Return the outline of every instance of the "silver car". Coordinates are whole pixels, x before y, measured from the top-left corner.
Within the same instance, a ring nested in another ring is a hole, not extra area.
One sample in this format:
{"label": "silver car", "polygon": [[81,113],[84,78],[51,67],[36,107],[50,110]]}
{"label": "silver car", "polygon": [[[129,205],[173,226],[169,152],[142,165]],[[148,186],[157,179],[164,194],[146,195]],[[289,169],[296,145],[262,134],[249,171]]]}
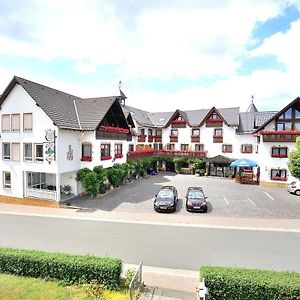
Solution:
{"label": "silver car", "polygon": [[288,187],[287,189],[289,193],[292,193],[298,196],[300,196],[300,181],[292,181],[289,185],[288,183]]}

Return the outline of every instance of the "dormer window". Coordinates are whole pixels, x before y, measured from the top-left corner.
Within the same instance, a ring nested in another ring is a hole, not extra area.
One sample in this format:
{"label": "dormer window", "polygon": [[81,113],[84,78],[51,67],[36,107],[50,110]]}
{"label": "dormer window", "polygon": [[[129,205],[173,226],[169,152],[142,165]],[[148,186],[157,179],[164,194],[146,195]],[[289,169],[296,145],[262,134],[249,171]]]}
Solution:
{"label": "dormer window", "polygon": [[276,130],[279,131],[298,130],[300,130],[300,111],[297,109],[292,107],[280,115],[276,121]]}
{"label": "dormer window", "polygon": [[213,112],[209,119],[216,120],[216,119],[220,119],[220,118],[216,112]]}

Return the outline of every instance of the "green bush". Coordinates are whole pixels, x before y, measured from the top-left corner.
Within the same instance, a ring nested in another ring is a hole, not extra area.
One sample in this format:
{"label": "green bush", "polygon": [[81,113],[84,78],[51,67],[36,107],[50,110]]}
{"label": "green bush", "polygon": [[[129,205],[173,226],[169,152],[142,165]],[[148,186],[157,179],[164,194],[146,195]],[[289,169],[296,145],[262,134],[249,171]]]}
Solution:
{"label": "green bush", "polygon": [[174,166],[175,164],[175,169],[176,173],[180,173],[180,172],[182,168],[183,167],[188,164],[188,158],[184,157],[175,157],[174,159],[173,157]]}
{"label": "green bush", "polygon": [[109,288],[113,289],[118,288],[120,281],[120,277],[122,269],[122,261],[116,258],[74,255],[59,253],[50,253],[39,251],[4,248],[0,248],[0,273],[5,273],[14,275],[27,276],[37,278],[53,279],[60,280],[66,283],[88,283],[92,282],[102,284]]}
{"label": "green bush", "polygon": [[105,183],[107,180],[107,170],[105,169],[101,166],[96,166],[93,168],[93,172],[96,173],[98,181],[99,181],[99,192],[101,193],[105,193],[106,189],[105,188]]}
{"label": "green bush", "polygon": [[99,185],[100,183],[97,177],[97,174],[93,172],[89,172],[91,173],[86,174],[84,178],[83,179],[82,183],[85,190],[90,196],[96,197],[96,196],[98,193],[99,189]]}
{"label": "green bush", "polygon": [[118,166],[113,165],[115,166],[108,168],[107,169],[107,176],[110,183],[113,187],[119,187],[122,179],[123,174],[123,170]]}
{"label": "green bush", "polygon": [[76,173],[76,181],[78,181],[82,182],[84,178],[88,173],[93,172],[89,169],[87,168],[83,168],[79,170]]}
{"label": "green bush", "polygon": [[263,270],[237,268],[204,266],[200,268],[201,280],[205,277],[205,284],[209,290],[209,299],[212,300],[222,299],[233,300],[239,299],[240,300],[283,300],[300,300],[300,273],[290,272],[279,272]]}

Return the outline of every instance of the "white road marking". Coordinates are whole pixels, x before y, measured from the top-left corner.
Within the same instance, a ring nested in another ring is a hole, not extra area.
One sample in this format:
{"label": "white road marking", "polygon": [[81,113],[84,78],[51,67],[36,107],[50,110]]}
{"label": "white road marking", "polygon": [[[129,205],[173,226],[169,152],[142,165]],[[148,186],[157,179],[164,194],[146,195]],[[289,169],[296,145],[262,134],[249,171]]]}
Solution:
{"label": "white road marking", "polygon": [[225,196],[223,196],[223,198],[226,204],[229,205],[229,204]]}
{"label": "white road marking", "polygon": [[256,207],[256,204],[249,198],[246,199],[252,204],[252,205]]}
{"label": "white road marking", "polygon": [[265,193],[270,199],[274,201],[274,199],[271,195],[266,192]]}

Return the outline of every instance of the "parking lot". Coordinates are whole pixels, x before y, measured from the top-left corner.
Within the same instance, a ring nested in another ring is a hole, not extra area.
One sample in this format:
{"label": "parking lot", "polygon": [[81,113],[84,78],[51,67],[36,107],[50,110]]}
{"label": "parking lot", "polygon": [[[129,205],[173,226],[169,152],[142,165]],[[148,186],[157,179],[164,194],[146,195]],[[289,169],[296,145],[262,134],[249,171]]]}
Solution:
{"label": "parking lot", "polygon": [[80,197],[71,200],[71,205],[94,209],[100,209],[106,211],[115,211],[158,214],[153,209],[153,201],[155,195],[163,185],[172,185],[177,188],[179,196],[177,210],[174,214],[186,215],[190,214],[197,215],[201,214],[187,212],[185,208],[185,197],[186,191],[189,186],[201,186],[208,198],[208,211],[207,215],[217,216],[263,218],[274,218],[287,219],[300,218],[300,197],[289,194],[284,188],[268,188],[255,185],[244,185],[238,184],[229,179],[213,177],[197,177],[193,175],[185,175],[167,172],[161,172],[157,175],[153,176],[149,176],[145,179],[138,179],[111,192],[96,198]]}

